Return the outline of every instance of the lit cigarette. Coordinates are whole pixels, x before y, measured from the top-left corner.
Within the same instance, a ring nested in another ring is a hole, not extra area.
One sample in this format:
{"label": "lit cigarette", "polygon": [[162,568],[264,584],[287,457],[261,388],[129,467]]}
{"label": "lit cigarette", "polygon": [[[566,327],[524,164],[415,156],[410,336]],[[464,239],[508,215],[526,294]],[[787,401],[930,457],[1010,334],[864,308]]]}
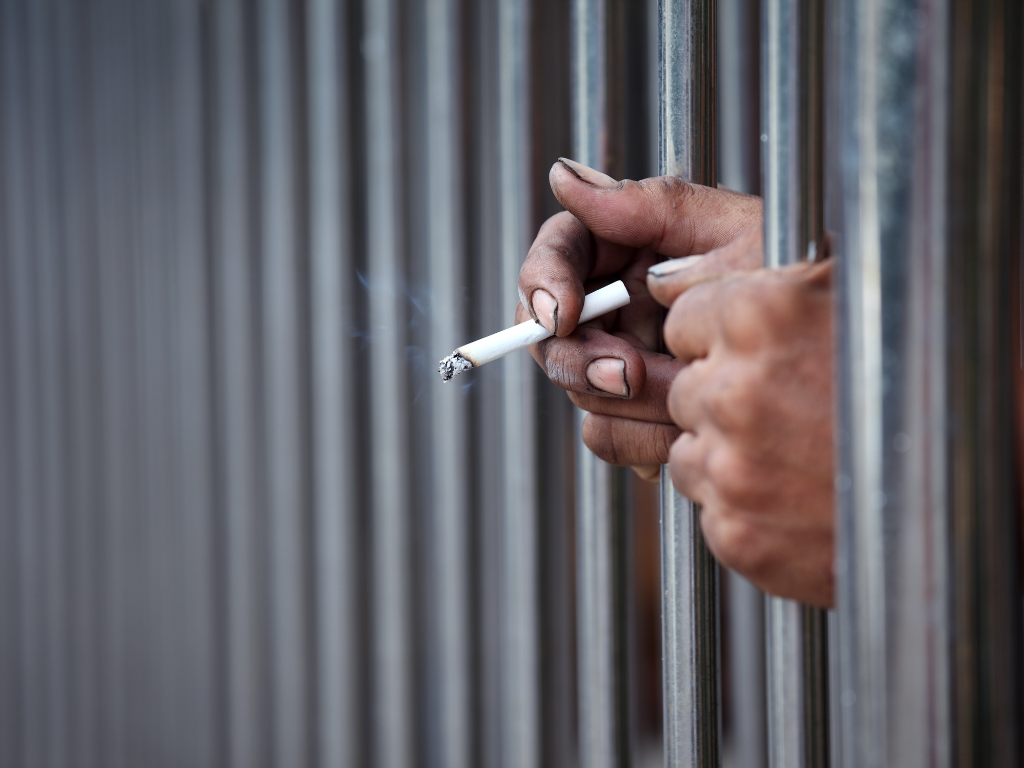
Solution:
{"label": "lit cigarette", "polygon": [[[444,381],[449,381],[462,372],[480,366],[554,335],[535,320],[531,319],[461,347],[439,362],[439,373]],[[622,281],[617,281],[586,296],[579,322],[581,324],[629,304],[630,297]]]}

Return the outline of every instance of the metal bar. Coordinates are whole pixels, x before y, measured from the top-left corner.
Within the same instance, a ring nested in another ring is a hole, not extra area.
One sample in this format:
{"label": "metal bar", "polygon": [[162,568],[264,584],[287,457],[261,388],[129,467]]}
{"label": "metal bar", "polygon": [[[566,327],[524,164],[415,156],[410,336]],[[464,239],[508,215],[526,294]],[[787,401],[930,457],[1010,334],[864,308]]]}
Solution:
{"label": "metal bar", "polygon": [[405,449],[405,429],[411,418],[407,408],[405,364],[405,296],[403,288],[403,236],[399,182],[401,157],[398,7],[396,0],[367,0],[363,5],[367,159],[367,251],[373,255],[369,262],[369,318],[374,338],[370,371],[374,384],[371,402],[372,438],[372,576],[374,587],[372,662],[374,719],[373,754],[381,768],[402,768],[413,764],[414,746],[411,627],[410,503],[404,479],[410,476]]}
{"label": "metal bar", "polygon": [[1011,260],[1020,252],[1018,209],[1021,178],[1019,4],[1000,0],[972,3],[933,1],[926,11],[910,0],[837,2],[838,87],[841,122],[841,214],[835,242],[841,259],[839,474],[837,480],[839,518],[837,572],[841,657],[844,765],[870,768],[889,766],[1020,765],[1021,605],[1019,579],[1019,499],[1015,497],[1010,427],[1012,354],[1009,321]]}
{"label": "metal bar", "polygon": [[[536,372],[527,355],[510,355],[503,360],[503,425],[504,479],[501,533],[501,604],[505,610],[501,620],[502,672],[501,697],[503,765],[528,768],[539,764],[541,755],[539,656],[539,612],[535,400]],[[528,182],[530,106],[529,77],[529,35],[530,8],[528,0],[498,0],[497,43],[500,274],[499,283],[503,318],[512,318],[518,301],[518,272],[529,244],[531,212]]]}
{"label": "metal bar", "polygon": [[[719,0],[717,39],[717,80],[716,84],[718,115],[717,156],[718,181],[727,188],[750,194],[759,194],[761,177],[760,104],[760,0]],[[726,631],[727,646],[723,650],[729,671],[726,698],[730,721],[723,734],[728,752],[736,768],[766,768],[768,755],[766,721],[765,667],[765,606],[763,593],[734,571],[727,570]]]}
{"label": "metal bar", "polygon": [[[580,763],[588,768],[630,765],[631,753],[628,627],[630,603],[630,543],[627,502],[628,470],[605,464],[583,444],[581,432],[585,411],[576,409],[576,433],[577,686],[578,690]],[[572,7],[572,76],[574,125],[573,156],[581,162],[618,178],[623,175],[623,131],[618,129],[622,119],[622,7],[618,0],[574,0]]]}
{"label": "metal bar", "polygon": [[132,640],[129,590],[133,582],[130,559],[126,553],[139,544],[133,541],[129,517],[140,506],[138,491],[140,441],[135,427],[140,418],[133,330],[137,322],[133,300],[136,266],[128,256],[135,251],[132,235],[138,195],[131,176],[137,149],[131,137],[132,116],[127,102],[136,68],[125,66],[124,41],[132,39],[133,21],[127,8],[111,2],[98,5],[89,21],[96,39],[94,64],[98,95],[93,132],[97,159],[97,222],[101,319],[102,398],[104,474],[103,516],[98,525],[104,533],[99,555],[104,563],[98,610],[103,616],[100,645],[101,652],[100,751],[103,764],[116,768],[131,764],[129,744],[131,697],[127,670],[140,663]]}
{"label": "metal bar", "polygon": [[63,230],[54,224],[60,211],[59,166],[54,157],[57,105],[53,95],[55,80],[53,26],[48,23],[48,3],[35,3],[27,8],[27,113],[32,139],[28,147],[32,180],[27,191],[32,247],[22,255],[35,263],[34,293],[31,297],[33,342],[37,356],[34,368],[37,410],[32,416],[32,428],[37,434],[37,506],[25,509],[37,537],[32,565],[36,572],[39,622],[36,628],[41,677],[35,680],[40,708],[32,714],[40,719],[33,729],[44,737],[34,758],[43,764],[68,761],[68,672],[64,641],[68,634],[67,607],[63,602],[66,573],[65,483],[66,459],[61,436],[66,413],[60,389],[66,375],[61,332],[64,305],[61,299],[64,271],[61,255]]}
{"label": "metal bar", "polygon": [[[20,522],[19,456],[17,435],[19,383],[17,373],[19,316],[15,310],[19,268],[17,264],[20,226],[15,220],[24,202],[14,170],[21,162],[18,141],[23,133],[15,117],[0,122],[0,274],[0,370],[0,434],[7,438],[0,441],[0,522],[7,534],[0,539],[0,610],[5,618],[0,624],[0,720],[0,765],[5,768],[22,763],[21,689],[24,684],[20,644],[21,604],[19,540]],[[17,116],[22,109],[17,99],[18,48],[11,43],[16,31],[11,4],[3,2],[0,6],[0,109],[6,115]]]}
{"label": "metal bar", "polygon": [[259,46],[261,195],[260,214],[263,344],[264,411],[270,571],[269,588],[271,623],[272,739],[273,761],[279,765],[304,766],[309,758],[310,693],[306,662],[309,639],[309,625],[304,596],[307,585],[304,575],[308,552],[304,534],[308,496],[304,488],[306,460],[301,410],[304,389],[301,376],[300,290],[299,221],[296,130],[293,115],[298,102],[295,96],[295,18],[291,9],[276,0],[261,0],[256,9]]}
{"label": "metal bar", "polygon": [[[764,221],[764,266],[774,268],[818,258],[824,250],[823,207],[823,3],[794,0],[768,0],[763,4],[762,43],[762,93]],[[774,768],[829,765],[828,668],[827,618],[824,611],[800,605],[790,600],[767,596],[765,609],[769,764]]]}
{"label": "metal bar", "polygon": [[[720,734],[718,566],[705,545],[699,523],[699,508],[675,491],[665,466],[662,470],[662,551],[665,765],[671,768],[678,766],[717,766],[720,762]],[[661,0],[659,34],[661,100],[660,173],[707,185],[715,185],[714,117],[715,3],[708,0]]]}
{"label": "metal bar", "polygon": [[181,639],[174,651],[179,690],[174,704],[179,725],[172,737],[180,760],[202,765],[215,764],[222,753],[220,742],[222,731],[216,692],[218,687],[216,644],[215,540],[209,529],[215,517],[214,482],[212,360],[210,296],[211,286],[207,233],[209,199],[205,171],[204,81],[199,2],[191,0],[162,8],[167,49],[169,130],[167,158],[173,165],[158,183],[168,184],[169,212],[166,259],[173,293],[168,321],[173,335],[170,380],[173,386],[171,419],[178,431],[173,466],[178,471],[167,478],[177,493],[170,495],[175,508],[167,513],[179,526],[181,546],[174,565],[180,592],[174,605],[180,606]]}
{"label": "metal bar", "polygon": [[214,133],[210,139],[214,161],[211,193],[213,262],[215,266],[215,311],[213,335],[216,348],[216,428],[219,436],[217,461],[220,472],[218,502],[223,517],[225,696],[230,703],[226,719],[226,751],[230,768],[263,768],[270,764],[269,699],[266,620],[261,587],[265,546],[261,532],[266,511],[260,487],[259,373],[258,260],[256,253],[255,176],[255,143],[250,118],[254,110],[249,95],[252,90],[247,72],[248,53],[252,50],[251,13],[245,13],[243,0],[228,0],[215,4],[212,17],[213,54],[211,79]]}
{"label": "metal bar", "polygon": [[352,403],[356,402],[355,383],[345,369],[355,355],[349,330],[355,324],[352,309],[355,266],[352,248],[352,202],[347,181],[351,176],[350,138],[346,116],[352,108],[344,46],[348,40],[345,8],[332,0],[315,0],[307,5],[306,30],[309,123],[310,239],[310,276],[313,404],[312,438],[314,462],[313,501],[317,587],[317,763],[324,768],[352,768],[361,763],[356,676],[358,562],[355,425]]}
{"label": "metal bar", "polygon": [[12,339],[13,445],[15,482],[12,486],[18,538],[15,544],[19,609],[17,676],[19,721],[15,738],[21,763],[39,762],[43,756],[45,734],[40,727],[44,722],[39,681],[43,679],[41,638],[38,627],[42,610],[41,577],[37,572],[40,507],[38,473],[39,432],[37,428],[39,389],[36,373],[36,336],[33,321],[36,276],[31,215],[33,191],[31,128],[30,115],[26,11],[7,4],[3,27],[4,81],[9,118],[5,122],[7,172],[5,197],[10,205],[5,253],[9,253],[10,306]]}
{"label": "metal bar", "polygon": [[[436,689],[439,729],[435,765],[467,768],[471,764],[469,562],[468,486],[464,477],[469,470],[468,425],[465,416],[467,400],[460,386],[441,386],[435,380],[431,389],[431,429],[433,448],[431,523],[432,642],[429,647],[432,688]],[[430,325],[431,349],[440,354],[454,343],[452,339],[467,338],[462,289],[466,279],[465,242],[459,228],[464,219],[461,126],[462,51],[459,6],[457,0],[426,0],[426,171],[431,187],[426,202],[430,297],[433,304]]]}
{"label": "metal bar", "polygon": [[167,240],[171,202],[167,193],[171,173],[167,147],[171,133],[164,107],[168,102],[165,39],[166,21],[154,5],[136,5],[133,9],[133,33],[123,41],[122,58],[135,72],[128,95],[131,138],[135,144],[130,175],[137,202],[132,217],[132,240],[127,254],[136,268],[130,294],[136,319],[131,331],[137,353],[133,359],[138,393],[138,504],[131,509],[126,519],[129,538],[125,552],[131,581],[137,586],[128,596],[127,607],[134,626],[133,649],[139,668],[129,679],[128,742],[127,761],[142,760],[148,744],[175,743],[174,733],[181,727],[175,702],[185,671],[176,664],[176,645],[167,641],[169,626],[181,627],[183,616],[173,614],[178,576],[173,565],[180,560],[181,538],[170,509],[175,509],[178,486],[167,482],[175,471],[173,446],[177,438],[176,421],[170,413],[173,375],[169,364],[172,353],[170,274]]}

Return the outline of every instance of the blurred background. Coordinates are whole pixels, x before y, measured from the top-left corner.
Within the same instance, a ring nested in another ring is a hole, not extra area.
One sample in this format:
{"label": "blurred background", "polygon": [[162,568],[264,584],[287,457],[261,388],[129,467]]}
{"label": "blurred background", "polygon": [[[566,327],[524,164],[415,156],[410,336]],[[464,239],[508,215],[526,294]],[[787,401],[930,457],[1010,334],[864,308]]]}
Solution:
{"label": "blurred background", "polygon": [[[64,767],[569,766],[577,764],[574,545],[574,414],[523,352],[442,386],[436,362],[453,348],[511,323],[518,267],[540,223],[558,210],[546,174],[559,155],[572,156],[570,0],[3,0],[0,4],[0,767]],[[660,607],[656,487],[630,486],[631,616],[628,631],[631,753],[637,765],[660,765]],[[623,176],[637,179],[657,173],[657,0],[619,5],[615,22],[624,47]],[[734,35],[719,104],[735,137],[723,145],[719,178],[729,187],[757,191],[756,9],[749,38],[722,13],[721,34]]]}

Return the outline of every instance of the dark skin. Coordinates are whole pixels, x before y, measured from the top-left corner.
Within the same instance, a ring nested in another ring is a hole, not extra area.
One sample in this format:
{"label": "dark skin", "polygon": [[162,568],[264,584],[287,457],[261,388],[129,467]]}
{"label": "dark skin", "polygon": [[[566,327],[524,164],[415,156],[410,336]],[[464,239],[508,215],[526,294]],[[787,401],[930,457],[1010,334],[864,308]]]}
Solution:
{"label": "dark skin", "polygon": [[[550,172],[551,187],[566,211],[551,218],[542,228],[520,272],[520,322],[529,313],[557,335],[530,350],[540,366],[588,415],[583,424],[583,440],[592,451],[608,462],[631,467],[646,479],[657,479],[660,464],[669,464],[674,484],[684,495],[702,504],[701,523],[708,545],[722,563],[741,573],[766,592],[821,606],[833,605],[833,498],[831,262],[767,271],[762,268],[760,199],[665,178],[619,182],[571,161],[559,161]],[[616,279],[624,280],[633,300],[629,306],[577,329],[584,294]],[[1018,462],[1024,464],[1024,373],[1017,361],[1020,354],[1019,303],[1013,310]],[[664,317],[664,349],[658,345]]]}
{"label": "dark skin", "polygon": [[[521,270],[519,321],[531,314],[557,335],[530,350],[542,368],[588,414],[583,427],[584,442],[600,457],[615,464],[633,466],[644,478],[655,478],[659,464],[668,463],[679,491],[703,505],[701,521],[708,544],[718,558],[766,591],[817,605],[832,604],[831,266],[803,265],[774,272],[761,270],[760,199],[665,178],[618,182],[584,167],[560,161],[550,173],[551,188],[567,210],[544,224]],[[622,278],[633,297],[629,306],[577,329],[576,325],[585,292]],[[676,258],[660,275],[648,275],[649,267]],[[663,319],[666,352],[658,348]]]}

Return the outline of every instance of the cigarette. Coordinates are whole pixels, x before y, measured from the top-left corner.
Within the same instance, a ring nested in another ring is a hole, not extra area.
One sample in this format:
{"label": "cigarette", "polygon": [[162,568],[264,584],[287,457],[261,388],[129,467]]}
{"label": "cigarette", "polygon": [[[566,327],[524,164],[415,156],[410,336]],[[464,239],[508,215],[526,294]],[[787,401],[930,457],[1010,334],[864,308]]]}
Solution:
{"label": "cigarette", "polygon": [[[531,319],[461,347],[440,361],[439,372],[444,381],[449,381],[462,372],[475,368],[550,337],[554,335],[535,320]],[[629,304],[630,298],[627,290],[622,281],[617,281],[586,296],[579,323],[583,323]]]}

